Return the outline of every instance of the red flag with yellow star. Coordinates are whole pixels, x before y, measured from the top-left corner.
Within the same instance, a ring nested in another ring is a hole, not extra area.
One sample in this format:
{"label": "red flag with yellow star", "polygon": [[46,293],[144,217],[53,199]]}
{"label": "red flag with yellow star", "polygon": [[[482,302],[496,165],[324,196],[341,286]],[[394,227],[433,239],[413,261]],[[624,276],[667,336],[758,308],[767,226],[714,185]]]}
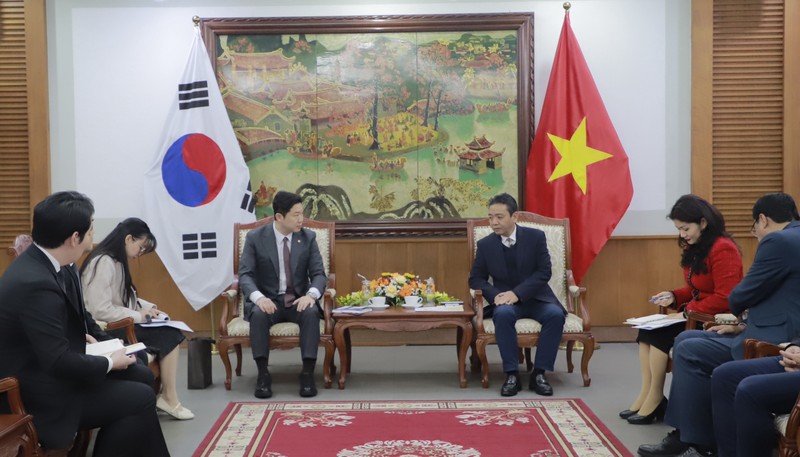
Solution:
{"label": "red flag with yellow star", "polygon": [[556,52],[539,122],[528,159],[525,206],[527,210],[548,217],[569,218],[572,244],[572,269],[576,282],[580,283],[584,275],[629,206],[633,193],[627,156],[615,131],[570,25],[569,12],[566,12]]}

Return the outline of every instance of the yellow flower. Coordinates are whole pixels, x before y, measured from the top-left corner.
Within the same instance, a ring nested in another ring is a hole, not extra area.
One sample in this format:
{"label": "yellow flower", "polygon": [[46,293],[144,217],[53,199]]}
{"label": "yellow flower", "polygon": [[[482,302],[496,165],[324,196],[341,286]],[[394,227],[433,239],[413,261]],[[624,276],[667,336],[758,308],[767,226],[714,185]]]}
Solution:
{"label": "yellow flower", "polygon": [[393,298],[397,296],[398,290],[396,286],[394,285],[390,285],[386,287],[386,295],[387,297],[391,297]]}

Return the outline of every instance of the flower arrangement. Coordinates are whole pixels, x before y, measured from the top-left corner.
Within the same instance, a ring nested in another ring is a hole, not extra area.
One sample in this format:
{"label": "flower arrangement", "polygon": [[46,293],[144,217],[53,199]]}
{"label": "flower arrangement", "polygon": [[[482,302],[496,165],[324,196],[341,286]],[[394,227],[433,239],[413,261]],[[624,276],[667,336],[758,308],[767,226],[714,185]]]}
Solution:
{"label": "flower arrangement", "polygon": [[425,285],[421,281],[418,276],[410,273],[401,274],[384,272],[380,277],[369,282],[369,290],[372,296],[385,296],[388,304],[395,306],[402,305],[404,297],[413,295],[420,296],[423,294]]}
{"label": "flower arrangement", "polygon": [[395,306],[403,305],[405,296],[422,296],[425,302],[438,304],[449,301],[457,301],[458,299],[443,292],[436,291],[432,280],[423,281],[416,275],[409,273],[405,274],[384,272],[379,278],[368,281],[364,278],[366,285],[365,289],[336,297],[337,306],[359,306],[364,304],[367,299],[374,296],[385,296],[387,304]]}

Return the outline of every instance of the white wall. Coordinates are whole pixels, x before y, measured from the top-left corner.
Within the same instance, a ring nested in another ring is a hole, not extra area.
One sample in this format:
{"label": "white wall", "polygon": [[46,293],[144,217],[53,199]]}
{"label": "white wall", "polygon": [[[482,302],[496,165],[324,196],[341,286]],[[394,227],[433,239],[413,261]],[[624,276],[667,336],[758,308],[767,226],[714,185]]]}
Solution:
{"label": "white wall", "polygon": [[[95,200],[97,237],[103,237],[121,218],[143,214],[142,190],[144,173],[156,156],[173,91],[185,64],[193,34],[191,17],[263,17],[534,12],[535,114],[538,120],[564,15],[561,0],[488,1],[478,0],[423,1],[341,0],[332,5],[326,0],[265,1],[245,0],[114,0],[47,0],[51,124],[52,190],[77,189]],[[633,202],[614,235],[673,234],[675,228],[664,218],[675,199],[690,190],[690,0],[573,0],[571,23],[630,161],[634,190]]]}

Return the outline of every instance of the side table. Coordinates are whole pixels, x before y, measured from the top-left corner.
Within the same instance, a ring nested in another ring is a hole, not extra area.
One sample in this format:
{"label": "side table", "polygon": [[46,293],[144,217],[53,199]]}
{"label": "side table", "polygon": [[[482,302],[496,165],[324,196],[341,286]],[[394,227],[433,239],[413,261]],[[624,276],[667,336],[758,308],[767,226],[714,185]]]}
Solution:
{"label": "side table", "polygon": [[351,346],[349,330],[353,328],[360,328],[392,332],[423,331],[431,329],[453,327],[457,328],[457,347],[460,388],[468,387],[465,367],[467,350],[471,343],[473,332],[472,318],[475,314],[469,305],[465,305],[461,311],[422,311],[408,310],[401,307],[390,307],[384,310],[375,310],[359,315],[341,314],[333,313],[333,318],[335,322],[333,334],[341,365],[338,385],[340,389],[344,389],[347,375],[350,371],[351,353]]}

